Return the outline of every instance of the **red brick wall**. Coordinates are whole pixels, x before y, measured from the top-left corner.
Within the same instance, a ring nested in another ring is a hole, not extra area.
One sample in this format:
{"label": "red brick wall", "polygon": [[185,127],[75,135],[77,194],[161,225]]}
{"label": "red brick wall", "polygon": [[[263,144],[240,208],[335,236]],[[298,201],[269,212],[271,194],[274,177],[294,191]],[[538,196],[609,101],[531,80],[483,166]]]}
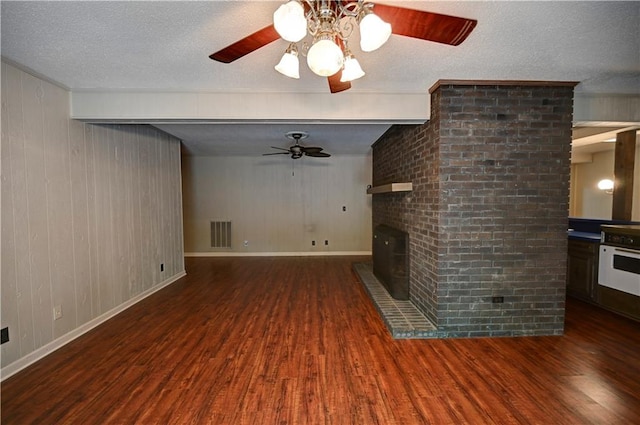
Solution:
{"label": "red brick wall", "polygon": [[[410,294],[412,302],[436,324],[442,336],[538,335],[563,333],[564,313],[568,203],[573,86],[491,85],[441,85],[432,92],[431,120],[423,126],[395,126],[373,146],[373,184],[412,181],[413,192],[373,195],[373,225],[386,224],[408,232],[410,236]],[[492,303],[492,297],[504,297],[504,303]]]}

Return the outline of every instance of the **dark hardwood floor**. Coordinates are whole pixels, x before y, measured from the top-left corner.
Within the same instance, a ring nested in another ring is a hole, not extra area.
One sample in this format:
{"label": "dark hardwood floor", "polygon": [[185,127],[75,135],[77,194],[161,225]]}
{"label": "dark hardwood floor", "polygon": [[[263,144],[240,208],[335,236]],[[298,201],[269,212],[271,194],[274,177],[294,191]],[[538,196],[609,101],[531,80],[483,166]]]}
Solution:
{"label": "dark hardwood floor", "polygon": [[353,257],[334,258],[187,258],[188,276],[150,297],[2,383],[2,424],[465,424],[640,424],[640,324],[574,300],[567,300],[566,336],[486,339],[392,340],[351,268]]}

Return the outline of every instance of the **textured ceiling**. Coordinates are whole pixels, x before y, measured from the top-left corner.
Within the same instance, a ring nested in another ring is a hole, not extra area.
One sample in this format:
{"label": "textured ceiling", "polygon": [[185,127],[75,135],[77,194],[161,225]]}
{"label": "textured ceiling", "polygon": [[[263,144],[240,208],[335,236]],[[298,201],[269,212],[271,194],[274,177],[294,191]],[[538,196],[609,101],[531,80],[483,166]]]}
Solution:
{"label": "textured ceiling", "polygon": [[[390,125],[380,124],[370,124],[366,125],[354,124],[292,124],[272,123],[268,125],[262,124],[195,124],[186,126],[182,124],[175,124],[155,125],[160,129],[182,139],[189,138],[189,143],[185,145],[185,153],[191,155],[229,155],[233,154],[254,155],[273,152],[271,146],[286,148],[294,144],[294,141],[286,137],[286,133],[293,131],[308,133],[308,137],[299,142],[304,146],[320,146],[329,154],[361,154],[388,129]],[[211,142],[211,134],[215,134],[215,143]],[[364,142],[354,144],[354,140]]]}
{"label": "textured ceiling", "polygon": [[[261,1],[86,1],[74,2],[2,1],[2,57],[32,70],[74,91],[90,89],[119,90],[150,90],[231,93],[279,92],[306,94],[327,92],[326,80],[312,74],[301,62],[301,80],[291,80],[272,70],[288,44],[281,39],[231,64],[222,64],[209,60],[208,55],[271,23],[272,13],[281,2]],[[479,24],[462,45],[454,47],[394,35],[380,50],[370,53],[354,52],[368,75],[354,83],[350,93],[425,93],[438,79],[515,80],[545,80],[578,81],[577,92],[640,94],[640,2],[595,2],[456,1],[434,2],[410,1],[383,1],[389,4],[476,19]],[[162,128],[183,138],[192,151],[204,151],[208,144],[214,150],[232,152],[234,146],[240,146],[248,130],[253,136],[251,144],[241,145],[255,149],[275,143],[256,123],[239,130],[244,124],[238,123],[236,141],[228,127],[177,125],[167,125]],[[380,127],[364,131],[353,125],[304,128],[305,122],[277,128],[283,141],[286,130],[308,130],[322,140],[350,140],[347,150],[370,145],[370,136],[380,132]],[[265,140],[266,144],[257,145],[254,140]],[[318,120],[323,120],[322,111],[318,109]],[[342,137],[335,135],[338,130],[344,131]]]}

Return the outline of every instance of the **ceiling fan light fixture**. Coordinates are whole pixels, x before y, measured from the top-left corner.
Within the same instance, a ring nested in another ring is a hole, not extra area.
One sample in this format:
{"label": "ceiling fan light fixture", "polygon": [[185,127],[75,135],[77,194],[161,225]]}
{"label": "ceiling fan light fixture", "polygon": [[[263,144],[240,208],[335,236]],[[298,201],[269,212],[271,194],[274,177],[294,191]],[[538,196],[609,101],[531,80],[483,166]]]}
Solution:
{"label": "ceiling fan light fixture", "polygon": [[355,80],[365,75],[365,74],[356,58],[352,55],[348,55],[345,60],[340,81],[342,82],[346,82]]}
{"label": "ceiling fan light fixture", "polygon": [[[307,58],[307,63],[314,73],[327,78],[329,87],[331,93],[339,93],[351,88],[351,80],[364,75],[356,60],[346,66],[346,77],[338,73],[344,65],[345,59],[350,56],[347,46],[348,41],[359,31],[361,49],[365,52],[374,51],[386,43],[392,33],[403,36],[455,46],[463,42],[476,26],[477,20],[453,16],[396,6],[371,3],[375,0],[281,0],[273,15],[273,24],[265,27],[208,56],[213,60],[223,63],[231,63],[258,49],[281,38],[292,43],[302,43],[300,53]],[[295,63],[295,59],[288,57],[276,67],[280,71],[294,66],[284,64],[288,62]],[[299,74],[286,71],[285,75],[290,74],[296,79]],[[351,67],[357,70],[349,76]],[[312,44],[306,37],[313,40]]]}
{"label": "ceiling fan light fixture", "polygon": [[279,35],[285,40],[291,42],[297,42],[303,39],[307,34],[307,21],[304,14],[304,8],[297,0],[292,0],[283,4],[274,12],[273,17],[274,26]]}
{"label": "ceiling fan light fixture", "polygon": [[300,79],[299,70],[299,60],[297,46],[293,43],[291,43],[283,55],[279,63],[275,66],[275,70],[288,77],[296,79]]}
{"label": "ceiling fan light fixture", "polygon": [[344,55],[341,48],[332,40],[331,34],[326,33],[317,37],[314,43],[309,50],[307,54],[307,63],[310,69],[316,74],[320,76],[327,77],[336,74],[342,67],[344,63]]}
{"label": "ceiling fan light fixture", "polygon": [[376,50],[386,43],[392,33],[392,29],[389,23],[385,22],[368,8],[363,8],[359,21],[360,37],[360,46],[362,51],[369,52]]}

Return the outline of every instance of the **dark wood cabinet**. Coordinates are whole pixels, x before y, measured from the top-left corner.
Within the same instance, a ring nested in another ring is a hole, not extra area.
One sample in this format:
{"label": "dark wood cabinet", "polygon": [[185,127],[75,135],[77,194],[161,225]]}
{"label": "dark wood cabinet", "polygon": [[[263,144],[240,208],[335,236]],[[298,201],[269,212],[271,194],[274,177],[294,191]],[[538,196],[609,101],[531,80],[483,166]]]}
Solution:
{"label": "dark wood cabinet", "polygon": [[599,286],[599,304],[603,307],[609,310],[620,314],[635,320],[640,320],[640,297],[614,289],[602,286]]}
{"label": "dark wood cabinet", "polygon": [[598,302],[598,267],[599,245],[598,243],[569,239],[568,244],[567,273],[567,293],[572,296],[591,302]]}
{"label": "dark wood cabinet", "polygon": [[599,243],[568,239],[567,275],[567,295],[598,305],[603,308],[635,320],[640,320],[640,303],[637,296],[603,286],[598,284]]}

